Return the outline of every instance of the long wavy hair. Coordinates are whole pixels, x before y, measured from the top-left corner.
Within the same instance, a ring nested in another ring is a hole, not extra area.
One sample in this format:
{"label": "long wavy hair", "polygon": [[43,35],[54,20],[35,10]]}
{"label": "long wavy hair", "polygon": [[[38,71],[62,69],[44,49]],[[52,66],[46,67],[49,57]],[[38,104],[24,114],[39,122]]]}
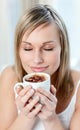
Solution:
{"label": "long wavy hair", "polygon": [[[52,23],[53,22],[57,25],[59,33],[60,38],[61,50],[60,65],[57,71],[57,74],[54,81],[54,86],[56,87],[57,91],[58,94],[61,99],[64,99],[69,97],[73,91],[74,87],[72,78],[70,68],[70,55],[69,44],[69,40],[67,30],[64,22],[60,15],[50,6],[46,5],[38,5],[28,10],[26,10],[22,17],[20,19],[16,27],[15,38],[14,51],[15,49],[14,55],[15,53],[15,67],[17,76],[19,81],[22,81],[22,78],[26,73],[23,68],[21,62],[19,55],[19,49],[22,39],[23,36],[26,31],[27,31],[27,35],[28,35],[35,29],[40,25],[43,24],[48,25]],[[52,74],[51,81],[53,84],[53,76]]]}

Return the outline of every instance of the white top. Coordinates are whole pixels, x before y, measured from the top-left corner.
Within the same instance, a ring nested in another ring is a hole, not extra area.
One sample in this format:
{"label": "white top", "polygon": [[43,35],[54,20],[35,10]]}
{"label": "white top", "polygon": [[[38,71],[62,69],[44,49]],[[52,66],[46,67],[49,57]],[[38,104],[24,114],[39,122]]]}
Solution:
{"label": "white top", "polygon": [[75,92],[67,108],[62,112],[58,114],[58,116],[62,122],[62,123],[64,126],[66,130],[70,129],[69,128],[70,123],[71,119],[72,116],[75,109],[76,97],[76,93],[77,95],[78,88],[80,84],[80,80],[79,80],[76,87]]}
{"label": "white top", "polygon": [[[69,128],[71,118],[75,109],[76,97],[76,93],[77,95],[78,88],[80,84],[80,79],[77,84],[75,92],[67,108],[62,112],[58,114],[57,114],[59,118],[64,126],[66,130],[70,129]],[[41,121],[38,119],[35,125],[33,130],[44,130],[44,127]]]}

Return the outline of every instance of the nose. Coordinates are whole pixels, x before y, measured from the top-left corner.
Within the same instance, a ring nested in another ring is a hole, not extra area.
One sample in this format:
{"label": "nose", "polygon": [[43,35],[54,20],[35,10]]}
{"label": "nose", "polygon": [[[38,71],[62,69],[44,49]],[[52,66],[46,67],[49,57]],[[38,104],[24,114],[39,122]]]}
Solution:
{"label": "nose", "polygon": [[34,60],[33,58],[34,63],[39,64],[43,63],[44,60],[43,57],[42,53],[38,50],[37,49],[34,53]]}

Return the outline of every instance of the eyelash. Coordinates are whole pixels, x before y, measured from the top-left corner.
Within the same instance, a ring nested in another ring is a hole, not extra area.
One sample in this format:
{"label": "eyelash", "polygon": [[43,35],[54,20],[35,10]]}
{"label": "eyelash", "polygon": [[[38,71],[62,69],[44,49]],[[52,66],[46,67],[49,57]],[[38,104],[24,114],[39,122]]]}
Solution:
{"label": "eyelash", "polygon": [[52,51],[54,49],[52,48],[48,49],[43,49],[46,51]]}
{"label": "eyelash", "polygon": [[31,51],[33,49],[23,49],[26,51]]}
{"label": "eyelash", "polygon": [[[46,51],[52,51],[54,49],[52,48],[48,49],[43,49]],[[33,49],[23,49],[26,51],[31,51]]]}

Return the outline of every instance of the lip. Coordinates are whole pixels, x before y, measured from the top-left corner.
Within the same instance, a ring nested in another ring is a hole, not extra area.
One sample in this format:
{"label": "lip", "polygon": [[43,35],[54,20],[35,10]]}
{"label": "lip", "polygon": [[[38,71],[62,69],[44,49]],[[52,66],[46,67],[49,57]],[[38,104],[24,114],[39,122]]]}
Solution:
{"label": "lip", "polygon": [[31,70],[35,72],[41,72],[45,71],[48,67],[48,66],[44,67],[31,67]]}

